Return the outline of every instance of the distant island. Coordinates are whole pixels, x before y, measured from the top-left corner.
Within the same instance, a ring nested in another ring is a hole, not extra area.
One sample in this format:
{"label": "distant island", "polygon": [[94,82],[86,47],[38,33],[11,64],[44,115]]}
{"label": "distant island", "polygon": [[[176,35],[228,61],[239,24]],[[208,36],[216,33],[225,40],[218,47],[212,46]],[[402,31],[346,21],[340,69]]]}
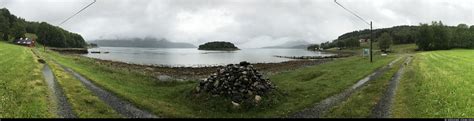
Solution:
{"label": "distant island", "polygon": [[131,47],[150,48],[195,48],[197,47],[192,44],[188,43],[172,42],[164,38],[160,39],[148,37],[142,39],[140,38],[132,38],[112,39],[106,39],[89,41],[89,43],[94,43],[102,47]]}
{"label": "distant island", "polygon": [[238,50],[240,49],[236,47],[233,43],[221,41],[215,41],[213,42],[208,42],[199,46],[198,50],[224,50],[229,51]]}

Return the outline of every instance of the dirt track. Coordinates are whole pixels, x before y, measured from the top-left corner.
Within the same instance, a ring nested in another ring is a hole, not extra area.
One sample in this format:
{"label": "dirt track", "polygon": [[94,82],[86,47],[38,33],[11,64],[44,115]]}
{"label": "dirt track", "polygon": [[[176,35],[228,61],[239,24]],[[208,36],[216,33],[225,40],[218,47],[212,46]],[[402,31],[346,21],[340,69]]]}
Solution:
{"label": "dirt track", "polygon": [[372,111],[371,118],[390,118],[391,114],[391,111],[390,111],[393,100],[393,98],[395,95],[396,89],[403,73],[404,68],[408,65],[409,62],[411,62],[412,57],[407,57],[404,62],[404,63],[399,70],[395,73],[391,79],[387,88],[383,95]]}
{"label": "dirt track", "polygon": [[112,107],[112,108],[123,116],[129,118],[157,118],[157,116],[153,115],[153,114],[138,108],[131,103],[122,99],[107,91],[97,86],[89,80],[67,67],[56,62],[59,65],[65,70],[76,78],[81,81],[81,83],[85,85],[87,89],[91,90],[93,93],[106,103]]}
{"label": "dirt track", "polygon": [[53,101],[56,102],[57,106],[57,113],[60,117],[65,118],[75,118],[77,117],[72,110],[72,108],[70,104],[68,103],[67,98],[64,94],[64,92],[62,88],[59,85],[54,75],[54,74],[48,64],[42,59],[41,58],[37,52],[32,49],[31,48],[32,53],[36,56],[41,63],[45,63],[44,64],[42,71],[43,75],[48,86],[53,95],[52,94],[51,100],[55,100]]}
{"label": "dirt track", "polygon": [[319,118],[323,114],[334,106],[338,105],[339,104],[343,101],[347,100],[347,98],[351,96],[354,92],[358,91],[358,89],[369,81],[373,80],[379,77],[388,70],[389,70],[394,63],[401,59],[401,57],[398,58],[387,65],[383,67],[376,70],[376,71],[371,74],[360,80],[355,84],[349,88],[338,94],[332,96],[321,101],[315,105],[311,107],[305,109],[289,116],[287,117],[292,118]]}

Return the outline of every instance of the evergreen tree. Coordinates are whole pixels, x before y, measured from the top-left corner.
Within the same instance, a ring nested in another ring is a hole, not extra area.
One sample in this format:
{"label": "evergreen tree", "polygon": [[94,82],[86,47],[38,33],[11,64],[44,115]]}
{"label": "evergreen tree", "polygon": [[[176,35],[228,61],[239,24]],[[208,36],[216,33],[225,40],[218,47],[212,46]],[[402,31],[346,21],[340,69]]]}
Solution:
{"label": "evergreen tree", "polygon": [[377,41],[378,41],[378,44],[379,48],[383,51],[381,52],[386,52],[390,47],[390,46],[392,43],[392,37],[386,32],[384,33],[382,33],[380,37],[379,37]]}

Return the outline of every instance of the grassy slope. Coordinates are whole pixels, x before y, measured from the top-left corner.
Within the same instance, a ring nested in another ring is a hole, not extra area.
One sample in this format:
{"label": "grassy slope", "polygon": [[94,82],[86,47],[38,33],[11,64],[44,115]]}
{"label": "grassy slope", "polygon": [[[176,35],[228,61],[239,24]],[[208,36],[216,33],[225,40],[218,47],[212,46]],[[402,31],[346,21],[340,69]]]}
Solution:
{"label": "grassy slope", "polygon": [[[49,59],[45,59],[50,66],[59,84],[62,88],[67,98],[69,103],[71,104],[72,108],[76,115],[80,118],[116,118],[121,116],[104,102],[96,96],[89,90],[78,80],[75,77],[68,73],[59,66]],[[44,55],[43,51],[38,51],[43,55]]]}
{"label": "grassy slope", "polygon": [[202,105],[202,102],[194,102],[185,97],[188,93],[196,84],[195,82],[185,82],[165,83],[157,81],[151,77],[123,68],[116,68],[112,66],[99,64],[92,60],[83,57],[71,56],[62,56],[56,53],[48,53],[56,60],[89,78],[99,85],[138,105],[140,107],[153,112],[158,115],[168,117],[268,117],[283,116],[291,112],[298,111],[323,99],[328,96],[335,94],[348,87],[360,79],[369,74],[377,68],[387,64],[390,61],[394,59],[394,56],[385,57],[375,56],[375,63],[369,64],[367,58],[355,57],[341,59],[321,65],[300,69],[293,72],[284,73],[271,77],[274,83],[279,86],[280,90],[289,94],[285,96],[273,106],[245,112],[237,112],[228,111],[217,106],[217,109],[208,108],[208,105]]}
{"label": "grassy slope", "polygon": [[394,117],[440,117],[447,118],[474,117],[474,83],[472,82],[474,78],[474,63],[474,50],[448,50],[446,51],[435,51],[418,53],[412,62],[407,68],[405,74],[400,83],[397,93],[393,113]]}
{"label": "grassy slope", "polygon": [[[50,94],[46,83],[43,78],[41,70],[43,66],[35,60],[36,58],[28,48],[9,44],[0,41],[0,74],[2,74],[0,77],[0,118],[27,118],[32,117],[37,118],[56,117],[53,110],[54,105],[50,102],[48,97]],[[48,109],[49,106],[52,109]]]}

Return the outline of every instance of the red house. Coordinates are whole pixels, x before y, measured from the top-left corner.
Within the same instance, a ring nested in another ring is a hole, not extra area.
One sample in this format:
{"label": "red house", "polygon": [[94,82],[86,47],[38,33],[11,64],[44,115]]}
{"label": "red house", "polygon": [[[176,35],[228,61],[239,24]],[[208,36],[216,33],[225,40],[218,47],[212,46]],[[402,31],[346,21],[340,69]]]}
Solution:
{"label": "red house", "polygon": [[35,41],[34,39],[26,38],[20,38],[18,39],[13,41],[13,43],[20,45],[22,45],[30,47],[35,47]]}

